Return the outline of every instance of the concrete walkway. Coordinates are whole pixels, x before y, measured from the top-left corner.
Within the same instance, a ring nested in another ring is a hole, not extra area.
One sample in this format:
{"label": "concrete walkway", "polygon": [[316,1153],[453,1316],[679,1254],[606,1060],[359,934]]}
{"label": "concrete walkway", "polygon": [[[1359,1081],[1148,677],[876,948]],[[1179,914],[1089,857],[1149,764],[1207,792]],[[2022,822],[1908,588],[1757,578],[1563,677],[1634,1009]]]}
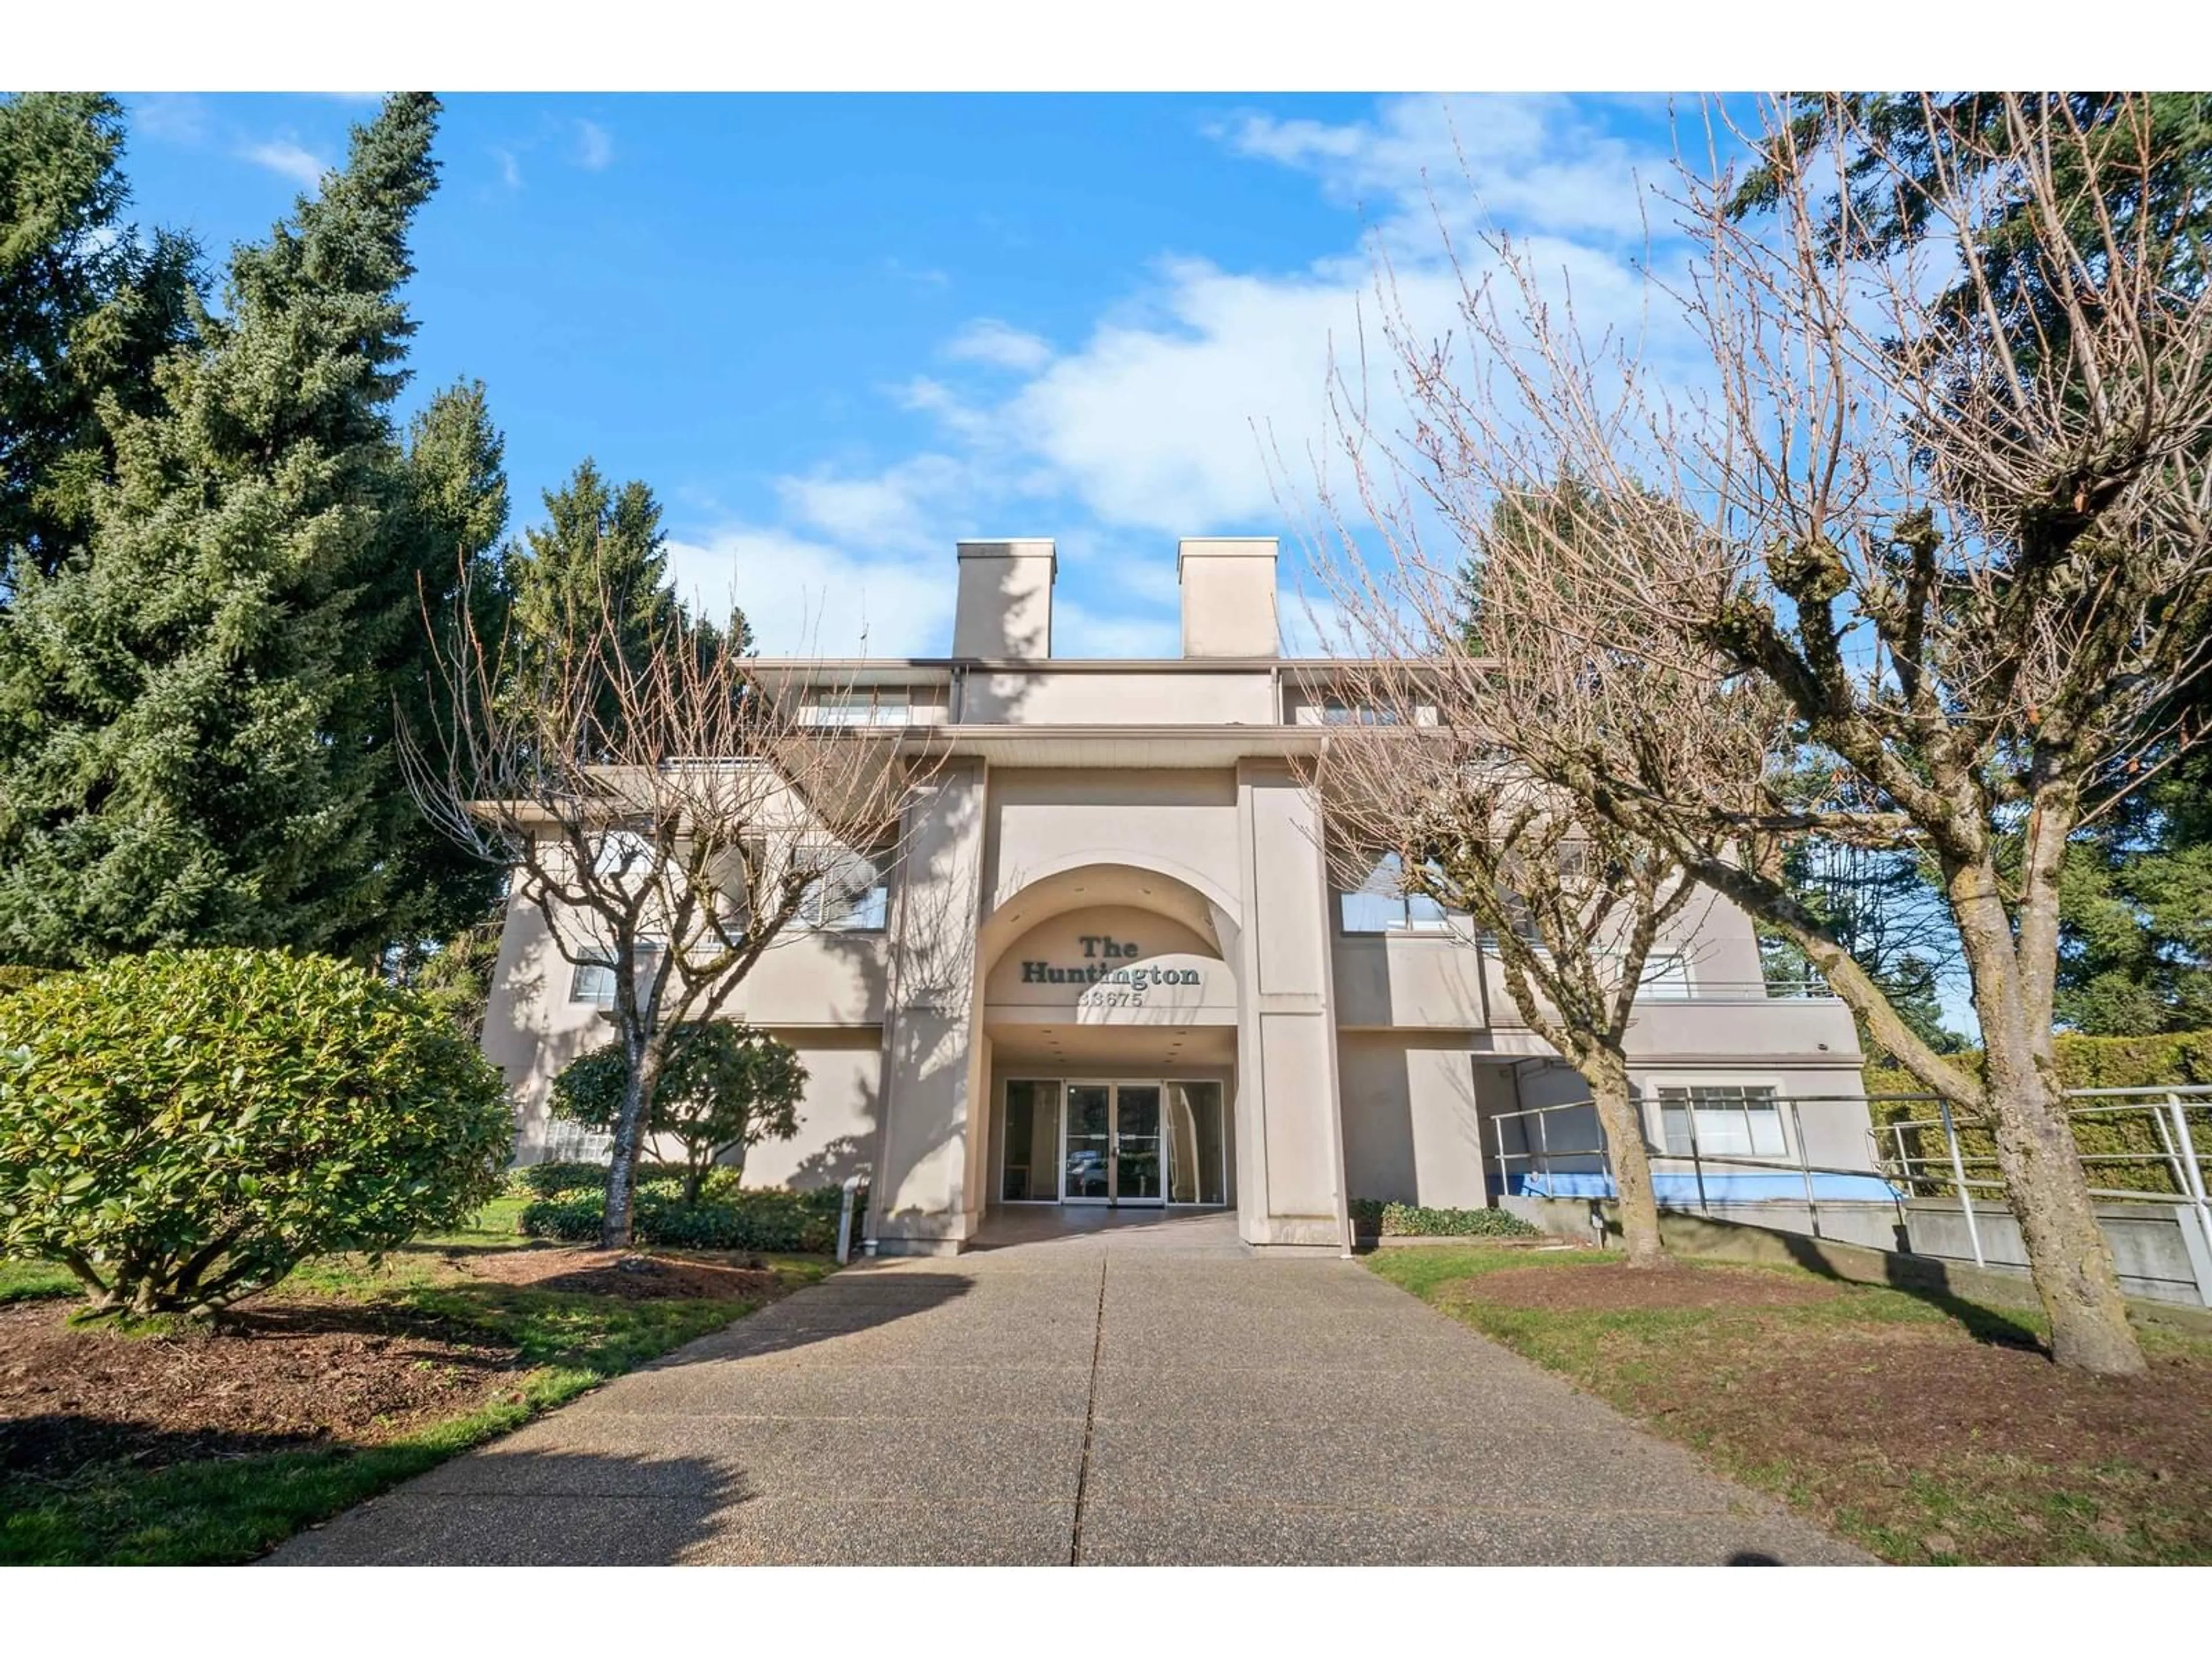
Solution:
{"label": "concrete walkway", "polygon": [[[1866,1559],[1767,1500],[1705,1473],[1692,1457],[1346,1261],[1254,1259],[1217,1216],[1039,1236],[950,1260],[862,1263],[297,1538],[272,1558],[285,1563],[1842,1563]],[[1001,1235],[1056,1231],[1044,1223],[1011,1221]]]}

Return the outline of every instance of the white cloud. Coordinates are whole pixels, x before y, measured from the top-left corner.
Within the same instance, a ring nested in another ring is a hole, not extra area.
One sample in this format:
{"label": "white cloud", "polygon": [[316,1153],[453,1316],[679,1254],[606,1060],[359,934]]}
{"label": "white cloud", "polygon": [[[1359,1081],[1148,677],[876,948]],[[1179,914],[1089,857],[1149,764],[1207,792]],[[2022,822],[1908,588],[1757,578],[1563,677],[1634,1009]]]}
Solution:
{"label": "white cloud", "polygon": [[842,543],[883,550],[908,550],[943,545],[950,539],[945,517],[978,494],[963,465],[941,454],[923,453],[872,477],[838,476],[826,471],[777,479],[775,487],[787,513],[801,523]]}
{"label": "white cloud", "polygon": [[196,143],[207,136],[208,113],[204,100],[194,94],[148,94],[130,100],[131,125],[137,133],[178,143]]}
{"label": "white cloud", "polygon": [[509,190],[520,190],[523,185],[523,177],[517,155],[512,149],[498,147],[492,153],[499,166],[502,182]]}
{"label": "white cloud", "polygon": [[1391,241],[1425,233],[1433,244],[1436,216],[1461,228],[1480,218],[1522,229],[1634,238],[1642,234],[1644,196],[1637,175],[1649,185],[1668,163],[1663,153],[1641,152],[1583,115],[1575,101],[1556,94],[1528,94],[1460,98],[1405,97],[1384,100],[1373,120],[1337,125],[1249,113],[1214,131],[1236,153],[1311,172],[1335,200],[1387,211],[1379,228]]}
{"label": "white cloud", "polygon": [[[767,650],[789,649],[834,623],[848,633],[864,601],[877,653],[939,653],[949,647],[954,539],[982,532],[1055,535],[1062,555],[1054,647],[1066,655],[1173,655],[1180,643],[1171,544],[1179,534],[1284,533],[1280,617],[1287,649],[1326,649],[1334,619],[1310,614],[1294,534],[1319,468],[1342,471],[1328,409],[1331,364],[1357,385],[1364,337],[1375,424],[1394,433],[1407,422],[1378,324],[1371,251],[1349,223],[1344,244],[1291,270],[1233,270],[1200,257],[1164,258],[1147,283],[1064,351],[997,318],[973,319],[940,345],[941,368],[882,388],[886,397],[935,427],[928,441],[870,471],[827,466],[776,480],[780,526],[737,527],[681,550],[690,568],[745,595]],[[1478,224],[1510,233],[1588,331],[1645,328],[1638,168],[1655,177],[1665,155],[1632,149],[1560,99],[1516,97],[1463,100],[1448,112],[1437,99],[1386,100],[1370,120],[1335,125],[1249,114],[1217,135],[1240,155],[1310,173],[1333,198],[1366,204],[1368,229],[1391,254],[1395,302],[1417,338],[1465,337],[1461,280],[1440,246],[1428,190],[1455,234]],[[1463,235],[1458,247],[1467,274],[1479,282],[1495,251]],[[947,279],[890,258],[890,271],[927,286]],[[1662,356],[1680,349],[1678,328],[1645,341]],[[854,650],[854,640],[819,638],[821,649]],[[1480,202],[1459,171],[1462,149]]]}
{"label": "white cloud", "polygon": [[1056,657],[1143,659],[1175,658],[1182,653],[1180,615],[1103,615],[1078,600],[1055,597],[1053,613],[1053,654]]}
{"label": "white cloud", "polygon": [[578,165],[590,171],[603,171],[610,166],[613,158],[613,143],[611,132],[604,126],[586,118],[576,122],[577,137],[575,157]]}
{"label": "white cloud", "polygon": [[680,597],[708,617],[724,615],[733,600],[744,609],[763,654],[793,656],[939,656],[949,647],[955,592],[948,550],[926,557],[869,557],[776,528],[738,526],[696,542],[671,539],[669,549],[672,578]]}
{"label": "white cloud", "polygon": [[981,318],[965,325],[944,349],[945,356],[956,360],[971,362],[1024,373],[1035,373],[1049,362],[1054,354],[1051,346],[1041,337],[995,319]]}
{"label": "white cloud", "polygon": [[279,138],[248,145],[240,151],[241,157],[294,180],[307,190],[318,189],[325,174],[331,165],[289,138]]}

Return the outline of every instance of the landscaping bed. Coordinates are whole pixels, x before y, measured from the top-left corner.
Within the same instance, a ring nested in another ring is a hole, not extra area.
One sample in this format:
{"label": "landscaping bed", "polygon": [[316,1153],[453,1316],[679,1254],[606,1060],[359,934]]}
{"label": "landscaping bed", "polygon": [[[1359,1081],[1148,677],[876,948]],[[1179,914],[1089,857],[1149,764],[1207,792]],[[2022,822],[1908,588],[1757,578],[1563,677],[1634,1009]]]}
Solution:
{"label": "landscaping bed", "polygon": [[514,1235],[511,1203],[497,1206],[486,1230],[412,1245],[374,1267],[355,1257],[313,1261],[276,1290],[228,1309],[210,1328],[167,1322],[133,1330],[70,1324],[75,1298],[51,1294],[55,1280],[18,1272],[15,1299],[0,1305],[0,1563],[231,1562],[252,1559],[299,1529],[823,1275],[826,1260],[699,1252],[616,1253],[533,1244]]}
{"label": "landscaping bed", "polygon": [[1484,1245],[1395,1250],[1369,1258],[1371,1269],[1703,1454],[1723,1473],[1780,1495],[1799,1510],[1893,1562],[2212,1563],[2212,1344],[2158,1329],[2142,1333],[2152,1369],[2141,1379],[2094,1379],[2051,1364],[2036,1316],[1943,1296],[1833,1281],[1801,1269],[1683,1261],[1657,1273],[1631,1273],[1615,1255],[1588,1249],[1544,1255]]}

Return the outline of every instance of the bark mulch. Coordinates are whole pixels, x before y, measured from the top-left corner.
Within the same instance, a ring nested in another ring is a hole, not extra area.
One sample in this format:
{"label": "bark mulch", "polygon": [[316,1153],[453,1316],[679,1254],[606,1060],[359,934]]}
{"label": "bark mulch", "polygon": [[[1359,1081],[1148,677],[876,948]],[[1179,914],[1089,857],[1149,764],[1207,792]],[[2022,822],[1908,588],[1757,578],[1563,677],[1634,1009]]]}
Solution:
{"label": "bark mulch", "polygon": [[374,1442],[472,1407],[506,1384],[516,1367],[514,1352],[416,1314],[345,1303],[266,1303],[229,1311],[218,1329],[144,1336],[64,1323],[70,1304],[46,1301],[0,1308],[0,1471],[61,1480],[88,1464],[128,1462],[149,1468],[194,1459],[238,1455],[332,1442]]}
{"label": "bark mulch", "polygon": [[467,1261],[466,1270],[483,1279],[549,1291],[614,1297],[634,1301],[673,1298],[711,1300],[763,1300],[779,1293],[781,1280],[756,1258],[625,1254],[587,1248],[542,1248],[486,1254]]}
{"label": "bark mulch", "polygon": [[[373,1444],[488,1404],[527,1370],[514,1348],[465,1324],[399,1304],[286,1296],[282,1291],[226,1310],[213,1327],[153,1335],[67,1324],[75,1300],[49,1299],[0,1306],[0,1474],[59,1481],[96,1464],[147,1468],[331,1443]],[[672,1298],[762,1302],[782,1293],[777,1274],[744,1258],[623,1256],[592,1249],[526,1249],[446,1254],[447,1266],[465,1279],[637,1302]]]}

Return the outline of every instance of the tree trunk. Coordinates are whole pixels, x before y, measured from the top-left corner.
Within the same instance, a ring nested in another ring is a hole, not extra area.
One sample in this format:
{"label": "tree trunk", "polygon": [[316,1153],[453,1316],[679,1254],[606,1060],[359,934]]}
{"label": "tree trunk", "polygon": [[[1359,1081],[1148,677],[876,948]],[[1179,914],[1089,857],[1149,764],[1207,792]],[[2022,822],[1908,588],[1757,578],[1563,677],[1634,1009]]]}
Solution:
{"label": "tree trunk", "polygon": [[1657,1209],[1641,1115],[1631,1093],[1624,1057],[1607,1053],[1594,1059],[1583,1066],[1609,1153],[1615,1183],[1628,1267],[1647,1270],[1666,1265]]}
{"label": "tree trunk", "polygon": [[2051,1050],[2048,1002],[2039,1009],[2029,991],[2010,921],[2001,905],[1996,872],[1986,860],[1951,870],[1946,882],[1972,980],[1973,1000],[1985,1052],[1985,1098],[2006,1201],[2020,1226],[2033,1283],[2051,1328],[2053,1359],[2062,1366],[2102,1375],[2136,1375],[2147,1367],[2130,1325],[2111,1249],[2096,1219]]}
{"label": "tree trunk", "polygon": [[634,1200],[638,1151],[657,1070],[648,1041],[641,1034],[627,1040],[628,1060],[621,1108],[614,1127],[603,1224],[602,1247],[610,1249],[629,1249],[634,1237]]}
{"label": "tree trunk", "polygon": [[2079,1160],[2061,1085],[2039,1061],[2018,1020],[1994,1020],[1984,1017],[1990,1113],[2007,1200],[2021,1230],[2033,1285],[2051,1324],[2053,1358],[2060,1365],[2106,1376],[2137,1375],[2147,1368],[2139,1344],[2130,1328],[2110,1245],[2097,1220],[2084,1170]]}

